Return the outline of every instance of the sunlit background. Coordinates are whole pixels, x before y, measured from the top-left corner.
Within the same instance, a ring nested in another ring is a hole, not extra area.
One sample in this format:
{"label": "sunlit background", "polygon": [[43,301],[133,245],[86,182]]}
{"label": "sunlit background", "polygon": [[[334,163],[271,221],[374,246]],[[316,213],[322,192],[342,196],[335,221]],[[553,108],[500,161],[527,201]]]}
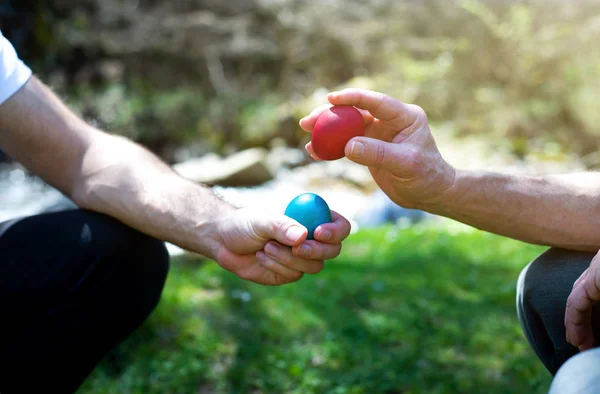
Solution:
{"label": "sunlit background", "polygon": [[[569,1],[217,0],[60,0],[42,1],[4,0],[0,2],[0,29],[16,48],[21,58],[81,116],[103,130],[129,137],[154,151],[185,177],[215,186],[215,190],[234,203],[281,211],[295,195],[309,190],[321,194],[334,209],[352,219],[353,231],[341,255],[320,274],[281,288],[264,288],[239,281],[212,264],[169,245],[175,263],[161,305],[145,326],[103,363],[86,384],[81,393],[499,393],[512,392],[545,393],[550,379],[523,337],[514,310],[514,288],[519,270],[543,249],[488,234],[421,212],[401,209],[379,193],[366,170],[345,160],[315,164],[302,149],[311,138],[298,127],[298,120],[325,101],[328,92],[345,87],[371,88],[425,108],[442,155],[457,167],[535,173],[598,169],[600,137],[600,2]],[[0,153],[0,221],[42,211],[72,208],[70,201]]]}

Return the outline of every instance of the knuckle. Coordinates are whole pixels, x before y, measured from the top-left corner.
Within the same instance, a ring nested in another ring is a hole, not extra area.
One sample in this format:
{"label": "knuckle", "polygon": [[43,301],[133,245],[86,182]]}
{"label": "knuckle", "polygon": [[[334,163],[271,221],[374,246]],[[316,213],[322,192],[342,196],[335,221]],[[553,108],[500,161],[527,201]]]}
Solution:
{"label": "knuckle", "polygon": [[415,172],[419,172],[419,170],[423,168],[423,164],[425,161],[424,155],[420,150],[412,148],[408,148],[403,155],[403,160],[405,168],[410,171]]}
{"label": "knuckle", "polygon": [[249,225],[252,235],[253,233],[253,238],[258,239],[263,239],[270,238],[270,235],[273,234],[277,227],[277,223],[273,221],[268,220],[264,220],[256,221],[250,221]]}
{"label": "knuckle", "polygon": [[376,103],[374,107],[372,112],[375,113],[376,113],[381,110],[381,109],[384,105],[386,101],[390,99],[387,95],[383,94],[384,93],[377,92],[376,97],[377,95]]}
{"label": "knuckle", "polygon": [[290,282],[289,281],[289,280],[283,276],[279,274],[276,274],[275,277],[274,285],[276,286],[280,286]]}
{"label": "knuckle", "polygon": [[290,267],[294,265],[294,261],[293,257],[288,250],[284,250],[279,253],[277,257],[277,262],[286,266]]}
{"label": "knuckle", "polygon": [[[345,218],[341,218],[341,230],[339,235],[340,235],[341,240],[347,238],[351,231],[352,227],[351,222]],[[335,240],[337,238],[331,237]]]}
{"label": "knuckle", "polygon": [[572,308],[575,300],[575,295],[573,292],[567,297],[566,304],[566,308],[568,309]]}
{"label": "knuckle", "polygon": [[281,276],[281,280],[284,281],[282,284],[287,283],[291,283],[299,281],[303,276],[303,273],[301,272],[295,271],[295,272],[285,277],[285,278]]}
{"label": "knuckle", "polygon": [[379,142],[376,146],[375,155],[375,166],[377,166],[381,165],[385,162],[386,156],[386,151],[384,145],[380,143]]}
{"label": "knuckle", "polygon": [[317,261],[313,266],[310,273],[312,274],[316,274],[320,272],[321,272],[324,267],[324,262],[322,261]]}
{"label": "knuckle", "polygon": [[334,256],[335,257],[339,256],[341,252],[342,248],[342,246],[340,243],[338,246],[337,244],[336,250]]}
{"label": "knuckle", "polygon": [[267,225],[268,231],[271,233],[268,235],[272,235],[277,233],[280,231],[285,231],[285,225],[282,223],[278,221],[272,221]]}
{"label": "knuckle", "polygon": [[572,310],[572,305],[573,301],[572,300],[570,295],[567,299],[566,304],[565,315],[567,319],[570,315],[570,311]]}
{"label": "knuckle", "polygon": [[424,109],[418,105],[412,104],[412,107],[416,115],[416,121],[419,122],[425,122],[425,124],[428,120],[427,115]]}
{"label": "knuckle", "polygon": [[600,297],[600,275],[595,275],[593,282],[593,291],[594,297],[593,297],[595,301]]}

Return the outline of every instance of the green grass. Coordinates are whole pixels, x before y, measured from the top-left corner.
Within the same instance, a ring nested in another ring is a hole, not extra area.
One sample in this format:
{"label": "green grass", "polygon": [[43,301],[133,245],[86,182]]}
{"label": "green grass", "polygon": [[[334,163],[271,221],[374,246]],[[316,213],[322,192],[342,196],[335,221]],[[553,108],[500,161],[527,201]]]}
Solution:
{"label": "green grass", "polygon": [[474,230],[454,231],[463,227],[415,226],[410,228],[387,228],[359,232],[349,238],[340,257],[327,263],[323,273],[304,277],[300,282],[280,287],[263,287],[239,280],[212,262],[189,259],[175,259],[160,306],[143,326],[99,366],[79,393],[252,393],[336,394],[481,393],[546,393],[551,378],[529,347],[521,331],[515,312],[515,286],[519,270],[544,249]]}

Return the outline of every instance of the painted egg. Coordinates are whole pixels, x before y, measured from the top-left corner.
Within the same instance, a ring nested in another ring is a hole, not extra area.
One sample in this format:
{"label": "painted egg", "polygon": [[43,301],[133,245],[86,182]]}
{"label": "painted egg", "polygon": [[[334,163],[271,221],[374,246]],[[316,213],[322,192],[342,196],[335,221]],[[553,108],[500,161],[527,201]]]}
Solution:
{"label": "painted egg", "polygon": [[311,141],[313,149],[317,156],[324,160],[336,160],[345,156],[345,147],[349,140],[355,137],[364,135],[364,122],[361,114],[354,106],[334,106],[323,112],[318,118],[313,129]]}
{"label": "painted egg", "polygon": [[285,211],[285,215],[292,218],[307,228],[308,231],[308,235],[307,239],[314,239],[314,231],[320,224],[332,222],[331,212],[328,205],[323,198],[313,193],[304,193],[294,198],[288,205]]}

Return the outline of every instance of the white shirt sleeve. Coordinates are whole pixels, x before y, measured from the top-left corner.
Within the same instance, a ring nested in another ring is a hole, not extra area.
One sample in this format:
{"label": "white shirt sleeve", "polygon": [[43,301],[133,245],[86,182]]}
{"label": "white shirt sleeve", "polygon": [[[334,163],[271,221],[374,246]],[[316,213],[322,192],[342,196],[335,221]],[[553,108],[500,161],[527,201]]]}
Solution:
{"label": "white shirt sleeve", "polygon": [[32,74],[32,70],[20,60],[12,44],[3,36],[0,30],[0,104],[6,101],[24,85],[28,81]]}

